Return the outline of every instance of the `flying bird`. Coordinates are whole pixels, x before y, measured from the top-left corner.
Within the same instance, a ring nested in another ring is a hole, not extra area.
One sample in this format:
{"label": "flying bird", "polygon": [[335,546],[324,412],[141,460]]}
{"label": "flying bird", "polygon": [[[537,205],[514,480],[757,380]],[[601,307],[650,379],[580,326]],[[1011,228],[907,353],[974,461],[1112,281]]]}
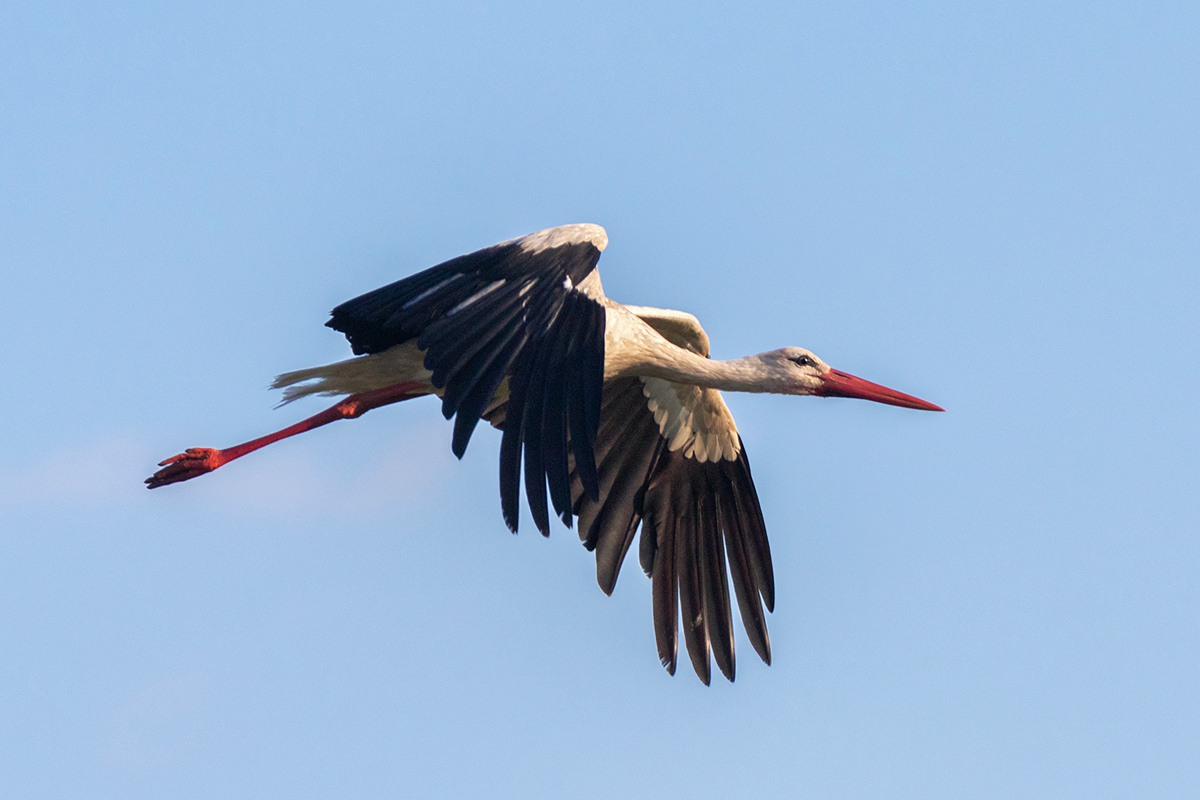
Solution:
{"label": "flying bird", "polygon": [[576,224],[546,229],[461,256],[336,306],[326,325],[347,336],[355,358],[278,375],[271,388],[283,389],[283,404],[308,395],[344,396],[330,409],[267,436],[225,449],[193,448],[165,460],[146,483],[151,489],[200,476],[272,442],[382,406],[427,395],[438,396],[444,417],[454,420],[451,449],[461,458],[480,419],[500,429],[500,496],[504,521],[517,532],[522,478],[533,523],[548,537],[550,509],[569,527],[575,522],[584,547],[595,552],[599,587],[609,595],[640,525],[639,562],[652,581],[652,608],[658,656],[669,673],[676,671],[679,622],[694,671],[708,685],[712,658],[729,681],[736,675],[729,574],[748,641],[766,664],[772,660],[764,610],[774,611],[774,579],[767,534],[746,451],[721,391],[852,397],[916,409],[942,411],[936,405],[834,369],[805,348],[789,347],[727,361],[709,359],[709,339],[696,318],[686,312],[620,304],[605,296],[596,266],[609,237],[598,224]]}

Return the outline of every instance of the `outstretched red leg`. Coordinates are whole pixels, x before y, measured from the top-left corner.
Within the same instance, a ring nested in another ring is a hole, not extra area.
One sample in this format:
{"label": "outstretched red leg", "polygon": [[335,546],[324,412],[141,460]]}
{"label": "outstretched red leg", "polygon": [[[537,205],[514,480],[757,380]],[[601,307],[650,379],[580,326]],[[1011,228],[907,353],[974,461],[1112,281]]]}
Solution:
{"label": "outstretched red leg", "polygon": [[233,460],[274,442],[321,426],[337,420],[357,418],[371,409],[406,400],[429,393],[428,386],[415,382],[406,382],[367,392],[347,396],[329,409],[274,433],[222,450],[210,448],[192,448],[159,463],[161,469],[144,481],[149,489],[190,479],[214,470]]}

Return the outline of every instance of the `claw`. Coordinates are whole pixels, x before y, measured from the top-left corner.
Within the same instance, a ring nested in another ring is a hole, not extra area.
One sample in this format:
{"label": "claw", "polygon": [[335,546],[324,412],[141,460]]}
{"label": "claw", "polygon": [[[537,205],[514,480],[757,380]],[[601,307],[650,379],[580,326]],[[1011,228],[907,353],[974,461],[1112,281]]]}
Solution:
{"label": "claw", "polygon": [[211,448],[190,448],[184,452],[171,457],[159,463],[162,468],[144,482],[151,489],[177,482],[184,481],[212,471],[224,464],[227,459],[223,458],[222,451]]}

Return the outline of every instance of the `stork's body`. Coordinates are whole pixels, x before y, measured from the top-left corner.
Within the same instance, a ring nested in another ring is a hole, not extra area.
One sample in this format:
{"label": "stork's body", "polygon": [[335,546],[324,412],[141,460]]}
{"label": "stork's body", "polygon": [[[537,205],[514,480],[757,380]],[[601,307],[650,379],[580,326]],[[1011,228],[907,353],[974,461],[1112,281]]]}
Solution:
{"label": "stork's body", "polygon": [[310,394],[347,395],[332,408],[274,434],[225,450],[195,448],[165,461],[147,483],[151,488],[195,477],[274,441],[381,406],[425,395],[440,396],[444,415],[455,420],[452,448],[460,458],[479,418],[503,430],[500,457],[502,511],[510,528],[516,532],[522,472],[531,515],[544,536],[549,532],[547,499],[568,527],[577,518],[583,544],[596,552],[598,583],[609,594],[638,526],[643,527],[638,557],[653,583],[654,619],[660,659],[673,674],[676,661],[676,624],[681,608],[685,639],[696,673],[708,683],[710,649],[727,678],[734,677],[733,638],[725,556],[751,645],[768,664],[771,658],[762,606],[773,609],[774,584],[766,534],[745,451],[720,390],[848,396],[926,410],[939,407],[837,371],[802,348],[787,348],[731,361],[709,360],[709,339],[694,316],[683,312],[623,305],[605,297],[595,265],[608,240],[602,227],[584,224],[552,228],[463,256],[338,306],[327,324],[347,335],[358,358],[277,377],[285,403]]}

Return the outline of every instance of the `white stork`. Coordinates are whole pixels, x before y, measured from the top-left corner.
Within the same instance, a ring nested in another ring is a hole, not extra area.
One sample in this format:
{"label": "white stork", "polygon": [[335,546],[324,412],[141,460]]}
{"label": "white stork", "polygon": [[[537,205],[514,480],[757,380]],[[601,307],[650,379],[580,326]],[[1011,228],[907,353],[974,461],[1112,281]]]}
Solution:
{"label": "white stork", "polygon": [[706,684],[710,681],[710,652],[729,681],[736,672],[726,559],[746,632],[756,652],[769,665],[770,651],[763,609],[774,610],[774,583],[768,540],[745,449],[720,390],[861,398],[909,408],[942,411],[938,406],[833,369],[805,348],[789,347],[729,361],[709,360],[709,339],[695,317],[685,312],[623,305],[604,296],[596,264],[609,239],[598,224],[576,224],[547,229],[464,255],[338,305],[326,325],[348,336],[355,359],[279,375],[272,388],[284,388],[283,403],[311,394],[346,396],[328,410],[275,433],[226,449],[193,448],[166,460],[146,483],[150,489],[196,477],[268,444],[339,419],[354,418],[377,407],[425,395],[440,396],[444,417],[455,418],[451,450],[461,458],[480,418],[501,429],[500,488],[503,517],[516,533],[523,456],[525,490],[532,518],[543,535],[549,535],[547,499],[568,528],[576,516],[583,545],[596,553],[598,584],[608,594],[640,524],[639,562],[652,581],[653,614],[659,659],[672,675],[676,667],[678,615],[682,611],[684,639],[695,671]]}

